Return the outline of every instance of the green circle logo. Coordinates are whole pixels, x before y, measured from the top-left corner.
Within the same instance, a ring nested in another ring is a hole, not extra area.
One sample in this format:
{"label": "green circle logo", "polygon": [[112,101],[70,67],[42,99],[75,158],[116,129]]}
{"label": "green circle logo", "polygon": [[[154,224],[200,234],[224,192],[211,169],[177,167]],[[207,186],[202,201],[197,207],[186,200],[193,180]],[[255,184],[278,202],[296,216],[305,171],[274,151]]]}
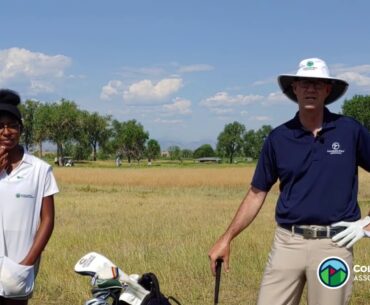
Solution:
{"label": "green circle logo", "polygon": [[308,61],[307,64],[308,67],[310,67],[314,66],[314,62],[312,61]]}
{"label": "green circle logo", "polygon": [[346,262],[340,258],[336,257],[328,257],[322,261],[319,265],[317,270],[317,274],[318,278],[322,285],[328,288],[333,289],[337,289],[343,286],[347,283],[350,274],[350,270]]}

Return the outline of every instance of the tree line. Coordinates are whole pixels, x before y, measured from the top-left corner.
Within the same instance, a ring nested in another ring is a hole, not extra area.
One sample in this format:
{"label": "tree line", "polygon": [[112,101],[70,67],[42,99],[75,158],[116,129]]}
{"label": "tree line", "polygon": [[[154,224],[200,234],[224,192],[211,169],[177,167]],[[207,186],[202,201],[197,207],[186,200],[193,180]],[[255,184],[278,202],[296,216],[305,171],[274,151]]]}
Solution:
{"label": "tree line", "polygon": [[153,139],[149,139],[149,134],[140,123],[135,120],[131,120],[124,122],[113,120],[110,115],[101,115],[96,112],[89,112],[85,110],[80,110],[74,102],[62,98],[59,102],[45,103],[37,101],[29,100],[22,104],[20,108],[23,116],[24,130],[22,134],[22,142],[27,150],[37,150],[41,157],[43,153],[43,143],[49,141],[55,144],[57,149],[56,153],[59,161],[66,155],[71,155],[74,159],[85,160],[90,158],[96,162],[99,153],[101,159],[114,156],[125,157],[131,162],[133,160],[140,160],[145,156],[150,159],[160,156],[160,147],[157,141]]}
{"label": "tree line", "polygon": [[229,163],[233,163],[236,156],[237,157],[252,159],[257,159],[261,151],[264,140],[272,129],[271,125],[265,125],[256,131],[254,130],[246,130],[246,126],[239,122],[235,121],[232,123],[226,124],[222,132],[218,135],[216,148],[215,151],[210,144],[204,144],[193,151],[187,149],[181,150],[180,146],[173,146],[169,147],[168,151],[171,159],[176,159],[181,161],[182,159],[193,158],[195,159],[207,157],[219,157],[228,159]]}
{"label": "tree line", "polygon": [[[150,138],[149,132],[145,130],[142,124],[134,119],[122,122],[114,119],[109,115],[101,115],[97,113],[79,109],[75,102],[63,99],[57,102],[50,103],[28,100],[20,106],[24,122],[24,130],[22,134],[22,142],[27,150],[37,150],[41,157],[43,153],[43,142],[50,141],[56,145],[56,153],[59,161],[63,156],[69,155],[78,160],[117,158],[126,158],[128,162],[139,161],[146,158],[150,161],[161,157],[161,147],[157,140]],[[172,146],[168,148],[169,159],[178,160],[207,157],[216,157],[227,158],[231,164],[236,157],[243,157],[257,160],[261,151],[264,140],[273,128],[269,125],[265,125],[257,130],[248,130],[242,123],[235,121],[225,125],[223,130],[218,134],[216,150],[209,144],[202,145],[193,151],[189,149],[182,149],[178,146]],[[353,117],[370,130],[370,96],[355,95],[352,99],[343,101],[342,113]]]}

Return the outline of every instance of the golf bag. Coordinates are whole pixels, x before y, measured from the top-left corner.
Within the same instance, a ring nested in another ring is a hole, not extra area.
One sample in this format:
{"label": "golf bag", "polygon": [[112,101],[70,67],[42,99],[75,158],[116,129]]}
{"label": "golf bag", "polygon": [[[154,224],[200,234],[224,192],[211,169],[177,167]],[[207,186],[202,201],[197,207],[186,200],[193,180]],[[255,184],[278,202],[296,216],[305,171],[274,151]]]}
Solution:
{"label": "golf bag", "polygon": [[146,273],[142,275],[143,276],[139,279],[138,283],[151,293],[147,294],[141,304],[142,305],[171,305],[170,300],[173,300],[176,304],[181,305],[178,300],[177,300],[173,297],[169,296],[169,297],[164,296],[161,292],[158,280],[155,274],[153,273]]}
{"label": "golf bag", "polygon": [[167,297],[161,293],[158,279],[154,273],[145,273],[141,276],[137,274],[128,275],[119,268],[112,262],[104,256],[95,252],[90,252],[81,258],[76,264],[74,269],[78,274],[85,275],[92,277],[91,281],[93,298],[85,302],[85,305],[176,305],[182,305],[174,297]]}

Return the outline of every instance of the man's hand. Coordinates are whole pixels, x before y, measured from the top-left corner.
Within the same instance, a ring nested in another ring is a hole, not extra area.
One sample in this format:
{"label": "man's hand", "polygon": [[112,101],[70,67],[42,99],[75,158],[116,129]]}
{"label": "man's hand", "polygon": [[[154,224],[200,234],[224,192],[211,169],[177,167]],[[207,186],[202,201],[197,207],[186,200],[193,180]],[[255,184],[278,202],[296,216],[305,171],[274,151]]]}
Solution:
{"label": "man's hand", "polygon": [[370,216],[366,216],[365,218],[354,222],[347,222],[343,221],[333,224],[332,227],[347,227],[345,230],[335,235],[332,239],[337,245],[341,247],[346,245],[346,248],[350,248],[358,241],[365,236],[370,236],[370,232],[364,230],[364,227],[367,227],[370,223]]}
{"label": "man's hand", "polygon": [[1,146],[0,149],[0,172],[1,172],[8,167],[9,162],[8,158],[8,154],[5,149],[6,148]]}
{"label": "man's hand", "polygon": [[227,273],[229,270],[229,265],[230,245],[230,241],[228,241],[223,235],[214,245],[209,252],[208,255],[210,259],[210,265],[212,273],[215,277],[216,273],[216,260],[218,259],[222,259],[224,263],[224,269]]}
{"label": "man's hand", "polygon": [[239,207],[239,208],[225,233],[221,236],[211,249],[208,254],[210,260],[210,264],[211,270],[214,276],[216,273],[216,259],[222,259],[224,263],[224,269],[227,273],[229,270],[229,263],[230,247],[231,241],[251,223],[257,215],[263,204],[268,193],[251,186]]}

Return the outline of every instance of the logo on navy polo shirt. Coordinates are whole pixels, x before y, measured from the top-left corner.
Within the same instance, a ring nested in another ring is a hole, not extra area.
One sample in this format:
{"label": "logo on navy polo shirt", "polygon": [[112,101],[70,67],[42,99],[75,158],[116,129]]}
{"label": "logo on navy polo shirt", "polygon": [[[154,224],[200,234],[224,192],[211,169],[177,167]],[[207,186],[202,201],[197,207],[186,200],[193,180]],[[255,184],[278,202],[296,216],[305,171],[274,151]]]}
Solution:
{"label": "logo on navy polo shirt", "polygon": [[340,149],[340,143],[338,142],[333,142],[331,146],[331,149],[328,149],[327,152],[328,153],[331,155],[340,155],[344,153],[346,151],[342,149]]}
{"label": "logo on navy polo shirt", "polygon": [[347,263],[342,259],[338,257],[326,257],[319,265],[317,271],[317,276],[321,284],[325,287],[332,289],[338,289],[346,284],[350,276],[350,270]]}

